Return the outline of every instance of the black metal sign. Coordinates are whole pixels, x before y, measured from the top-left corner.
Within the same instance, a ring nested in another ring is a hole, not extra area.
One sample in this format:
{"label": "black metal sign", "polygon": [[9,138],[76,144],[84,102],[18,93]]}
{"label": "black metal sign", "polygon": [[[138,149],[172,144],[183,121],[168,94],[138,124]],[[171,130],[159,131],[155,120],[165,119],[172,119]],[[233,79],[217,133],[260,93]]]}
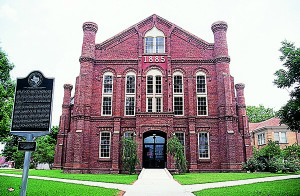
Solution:
{"label": "black metal sign", "polygon": [[35,151],[36,149],[36,142],[21,141],[23,142],[18,142],[18,151]]}
{"label": "black metal sign", "polygon": [[53,89],[54,79],[46,78],[43,75],[40,71],[33,71],[25,78],[17,79],[16,89],[15,94],[14,106],[12,120],[11,132],[32,132],[49,132],[51,127],[51,117],[52,107]]}

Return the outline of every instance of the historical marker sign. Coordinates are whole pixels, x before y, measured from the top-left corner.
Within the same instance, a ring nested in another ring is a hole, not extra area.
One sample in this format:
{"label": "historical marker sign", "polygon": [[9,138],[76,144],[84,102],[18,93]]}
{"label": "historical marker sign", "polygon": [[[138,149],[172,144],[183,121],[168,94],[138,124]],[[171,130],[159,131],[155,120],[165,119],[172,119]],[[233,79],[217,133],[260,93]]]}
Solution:
{"label": "historical marker sign", "polygon": [[36,149],[36,142],[29,142],[25,141],[22,141],[18,142],[18,151],[35,151]]}
{"label": "historical marker sign", "polygon": [[49,78],[45,78],[41,72],[37,71],[33,71],[25,78],[17,79],[16,89],[15,96],[13,113],[11,131],[14,135],[15,132],[22,133],[49,132],[51,127],[51,117],[52,107],[53,89],[54,79]]}

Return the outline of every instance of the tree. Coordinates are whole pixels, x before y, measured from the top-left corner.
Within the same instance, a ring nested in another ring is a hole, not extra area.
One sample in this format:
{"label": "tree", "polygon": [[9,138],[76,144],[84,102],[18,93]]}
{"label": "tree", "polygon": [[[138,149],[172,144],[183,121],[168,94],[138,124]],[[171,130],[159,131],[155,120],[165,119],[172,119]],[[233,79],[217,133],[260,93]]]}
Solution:
{"label": "tree", "polygon": [[10,77],[10,72],[13,68],[15,66],[11,63],[10,63],[6,53],[3,51],[1,47],[0,48],[0,141],[3,141],[9,134],[10,136],[10,127],[11,117],[13,105],[14,92],[15,86],[15,82],[12,81]]}
{"label": "tree", "polygon": [[122,161],[124,169],[124,171],[128,171],[130,175],[135,173],[135,168],[137,164],[140,164],[140,162],[137,155],[137,144],[135,140],[133,140],[133,138],[124,138],[121,140],[123,152],[122,159]]}
{"label": "tree", "polygon": [[168,140],[167,145],[167,152],[169,152],[172,157],[173,155],[175,162],[176,160],[176,165],[175,165],[178,170],[179,174],[184,173],[186,172],[187,168],[187,161],[184,155],[184,148],[182,144],[180,142],[178,138],[174,135],[173,137]]}
{"label": "tree", "polygon": [[34,140],[37,142],[37,146],[36,151],[32,152],[32,153],[31,157],[36,169],[36,167],[38,163],[48,163],[51,169],[54,162],[55,146],[57,142],[57,135],[59,130],[58,126],[53,126],[49,134],[48,135],[39,137]]}
{"label": "tree", "polygon": [[279,110],[278,115],[282,123],[286,124],[289,128],[291,130],[296,132],[300,132],[300,48],[296,48],[293,43],[287,41],[283,41],[280,50],[281,54],[280,59],[283,63],[284,69],[277,70],[274,75],[278,77],[274,80],[274,84],[279,88],[288,88],[292,89],[290,93],[290,100]]}
{"label": "tree", "polygon": [[246,113],[248,117],[249,121],[249,122],[254,123],[262,122],[266,120],[270,119],[276,116],[274,111],[273,108],[266,108],[262,105],[257,106],[259,107],[255,106],[247,106],[246,109]]}

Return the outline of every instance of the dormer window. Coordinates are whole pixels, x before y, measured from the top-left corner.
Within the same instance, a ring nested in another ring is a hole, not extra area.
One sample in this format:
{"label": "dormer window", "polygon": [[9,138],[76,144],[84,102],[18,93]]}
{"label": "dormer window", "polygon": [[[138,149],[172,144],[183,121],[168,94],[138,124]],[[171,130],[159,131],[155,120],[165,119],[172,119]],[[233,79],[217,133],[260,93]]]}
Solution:
{"label": "dormer window", "polygon": [[164,34],[163,32],[159,30],[154,26],[154,27],[145,34],[145,53],[164,53],[165,51],[165,43]]}

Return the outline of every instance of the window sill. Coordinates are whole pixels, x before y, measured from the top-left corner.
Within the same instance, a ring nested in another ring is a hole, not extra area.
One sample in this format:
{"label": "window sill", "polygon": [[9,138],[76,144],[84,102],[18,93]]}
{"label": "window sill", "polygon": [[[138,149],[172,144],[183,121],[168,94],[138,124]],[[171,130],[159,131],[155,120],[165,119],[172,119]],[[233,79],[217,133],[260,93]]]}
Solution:
{"label": "window sill", "polygon": [[97,162],[111,162],[112,161],[111,158],[98,158]]}
{"label": "window sill", "polygon": [[198,159],[198,163],[211,163],[212,162],[210,158],[208,159]]}

